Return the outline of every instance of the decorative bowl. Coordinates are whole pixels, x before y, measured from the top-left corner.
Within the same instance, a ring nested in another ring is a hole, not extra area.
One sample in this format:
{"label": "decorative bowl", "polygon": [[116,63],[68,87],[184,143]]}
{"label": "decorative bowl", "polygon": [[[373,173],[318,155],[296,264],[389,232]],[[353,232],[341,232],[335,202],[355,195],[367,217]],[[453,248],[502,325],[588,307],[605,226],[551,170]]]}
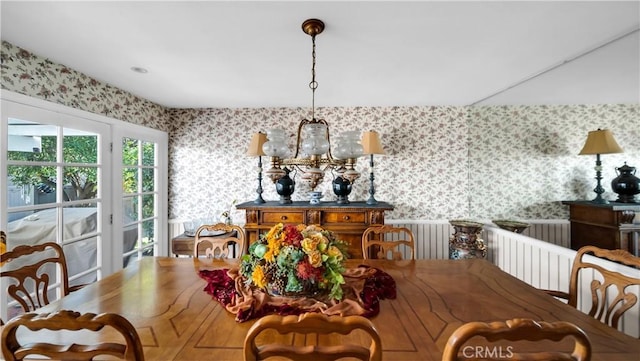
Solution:
{"label": "decorative bowl", "polygon": [[517,233],[522,233],[525,229],[529,227],[529,224],[524,222],[517,221],[511,220],[492,220],[492,222],[501,228],[510,231]]}

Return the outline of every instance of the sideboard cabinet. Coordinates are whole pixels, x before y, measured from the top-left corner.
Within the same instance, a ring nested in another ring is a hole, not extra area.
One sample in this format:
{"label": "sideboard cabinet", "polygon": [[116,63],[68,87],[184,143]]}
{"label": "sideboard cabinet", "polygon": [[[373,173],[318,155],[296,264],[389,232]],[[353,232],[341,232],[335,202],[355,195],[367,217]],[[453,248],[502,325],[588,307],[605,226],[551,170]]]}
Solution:
{"label": "sideboard cabinet", "polygon": [[596,204],[589,201],[565,201],[561,203],[569,206],[571,235],[571,248],[576,250],[583,246],[592,245],[607,249],[625,249],[636,256],[640,255],[639,247],[640,229],[640,223],[634,223],[635,214],[640,212],[640,204],[611,202],[607,204]]}
{"label": "sideboard cabinet", "polygon": [[242,209],[246,211],[246,217],[245,230],[248,244],[255,242],[261,234],[267,231],[277,223],[290,224],[316,224],[335,233],[337,237],[349,243],[350,258],[362,258],[361,239],[364,230],[371,225],[384,225],[384,213],[389,210],[393,210],[393,206],[384,202],[379,202],[375,205],[369,205],[364,202],[352,202],[348,204],[338,204],[334,202],[322,202],[316,206],[304,201],[295,201],[290,204],[284,204],[274,201],[258,204],[251,201],[236,205],[236,209]]}

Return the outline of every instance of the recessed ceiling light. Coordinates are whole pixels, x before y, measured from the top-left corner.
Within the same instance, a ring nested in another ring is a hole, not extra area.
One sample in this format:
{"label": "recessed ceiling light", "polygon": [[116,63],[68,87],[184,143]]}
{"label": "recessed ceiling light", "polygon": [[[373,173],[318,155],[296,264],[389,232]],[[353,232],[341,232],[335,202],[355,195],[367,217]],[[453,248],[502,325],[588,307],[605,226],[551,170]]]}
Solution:
{"label": "recessed ceiling light", "polygon": [[135,66],[130,68],[132,71],[143,74],[147,73],[148,71],[147,69],[140,67],[135,67]]}

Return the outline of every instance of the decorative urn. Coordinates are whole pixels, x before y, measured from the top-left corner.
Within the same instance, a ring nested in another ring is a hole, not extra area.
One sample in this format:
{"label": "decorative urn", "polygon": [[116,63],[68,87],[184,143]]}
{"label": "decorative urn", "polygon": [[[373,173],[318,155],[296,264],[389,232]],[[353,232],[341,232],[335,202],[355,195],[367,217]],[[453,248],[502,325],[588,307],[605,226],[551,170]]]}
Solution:
{"label": "decorative urn", "polygon": [[454,234],[450,236],[449,247],[449,259],[461,259],[484,258],[486,257],[486,246],[484,242],[480,237],[484,226],[482,223],[465,220],[450,220],[449,223],[454,227]]}
{"label": "decorative urn", "polygon": [[629,166],[625,163],[622,167],[617,167],[616,170],[618,176],[612,180],[611,185],[613,191],[618,194],[617,202],[628,203],[636,203],[635,195],[640,193],[640,179],[635,176],[636,171],[636,167]]}
{"label": "decorative urn", "polygon": [[334,193],[338,196],[337,203],[340,204],[349,204],[348,196],[352,189],[352,185],[350,181],[341,176],[337,176],[333,181],[333,187]]}
{"label": "decorative urn", "polygon": [[290,173],[289,169],[284,167],[285,175],[280,178],[276,183],[276,191],[280,196],[279,204],[288,204],[292,203],[291,199],[291,195],[293,194],[295,188],[295,184],[294,180],[289,177],[289,173]]}

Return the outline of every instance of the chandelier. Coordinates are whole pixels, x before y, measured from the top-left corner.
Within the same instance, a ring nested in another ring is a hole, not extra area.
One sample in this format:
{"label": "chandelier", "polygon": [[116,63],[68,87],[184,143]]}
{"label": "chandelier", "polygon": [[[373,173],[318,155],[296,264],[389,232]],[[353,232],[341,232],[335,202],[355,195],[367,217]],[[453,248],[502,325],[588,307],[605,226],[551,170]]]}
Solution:
{"label": "chandelier", "polygon": [[316,36],[324,31],[324,23],[317,19],[308,19],[302,23],[302,30],[312,38],[312,60],[310,89],[312,93],[311,118],[302,120],[298,126],[294,156],[290,158],[290,152],[286,142],[285,130],[279,128],[267,130],[267,141],[263,145],[263,152],[270,157],[270,168],[265,173],[274,183],[290,171],[294,169],[300,172],[302,180],[308,183],[312,191],[322,181],[325,172],[329,170],[352,183],[361,175],[355,169],[356,159],[363,155],[363,148],[360,142],[360,131],[347,131],[340,134],[337,138],[332,152],[328,124],[324,119],[316,119],[315,110],[315,92],[318,86],[315,69],[316,61]]}

